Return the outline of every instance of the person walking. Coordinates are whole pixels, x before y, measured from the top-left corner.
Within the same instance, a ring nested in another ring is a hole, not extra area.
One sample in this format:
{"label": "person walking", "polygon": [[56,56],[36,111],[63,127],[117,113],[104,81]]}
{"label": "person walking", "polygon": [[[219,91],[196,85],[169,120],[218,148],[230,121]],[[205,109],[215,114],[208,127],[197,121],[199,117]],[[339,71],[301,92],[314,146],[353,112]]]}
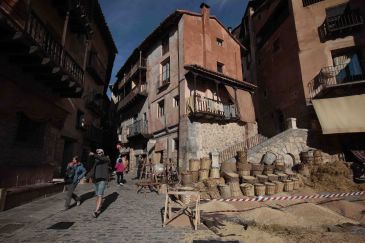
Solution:
{"label": "person walking", "polygon": [[89,155],[92,157],[93,162],[93,166],[88,175],[87,178],[92,177],[93,179],[95,189],[96,199],[96,207],[94,212],[93,213],[93,217],[97,218],[100,213],[101,213],[101,209],[103,198],[104,193],[107,182],[109,178],[109,174],[110,162],[109,156],[104,155],[104,153],[103,149],[97,149],[95,154],[91,151]]}
{"label": "person walking", "polygon": [[65,210],[69,209],[70,207],[71,199],[73,198],[76,202],[77,206],[81,205],[81,200],[79,196],[77,196],[74,192],[77,186],[80,181],[84,176],[86,172],[86,170],[82,164],[79,160],[78,156],[75,156],[71,162],[67,165],[65,177],[65,184],[67,191],[65,202]]}
{"label": "person walking", "polygon": [[120,185],[125,185],[123,184],[124,180],[123,175],[125,168],[122,158],[118,157],[118,158],[115,165],[116,172],[117,178],[117,184]]}

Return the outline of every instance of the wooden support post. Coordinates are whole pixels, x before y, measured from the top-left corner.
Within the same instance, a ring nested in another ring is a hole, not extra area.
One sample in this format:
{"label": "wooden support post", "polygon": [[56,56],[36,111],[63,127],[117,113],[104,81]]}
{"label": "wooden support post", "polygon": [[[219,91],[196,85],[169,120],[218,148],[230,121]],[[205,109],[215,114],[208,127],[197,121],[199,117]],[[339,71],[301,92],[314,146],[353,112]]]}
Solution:
{"label": "wooden support post", "polygon": [[6,188],[0,188],[0,212],[4,210],[5,208],[6,198],[7,192]]}
{"label": "wooden support post", "polygon": [[194,113],[197,109],[196,104],[196,85],[197,87],[196,82],[196,76],[198,76],[194,73],[193,72],[194,80],[194,93],[193,98],[194,102],[193,100],[194,106]]}

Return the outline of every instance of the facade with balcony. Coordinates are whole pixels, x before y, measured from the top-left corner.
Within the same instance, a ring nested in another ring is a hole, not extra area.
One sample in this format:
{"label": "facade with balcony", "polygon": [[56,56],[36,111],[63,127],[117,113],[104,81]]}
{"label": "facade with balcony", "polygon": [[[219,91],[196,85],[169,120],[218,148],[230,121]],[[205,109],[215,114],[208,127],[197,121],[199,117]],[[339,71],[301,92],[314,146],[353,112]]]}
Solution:
{"label": "facade with balcony", "polygon": [[[122,67],[118,73],[118,80],[114,86],[113,91],[120,118],[119,137],[123,145],[121,152],[129,155],[132,168],[140,157],[156,163],[164,163],[171,159],[175,163],[181,168],[187,169],[187,161],[191,158],[207,157],[211,151],[227,146],[227,140],[234,142],[256,133],[255,115],[251,95],[256,86],[242,80],[240,52],[244,48],[216,18],[210,15],[210,7],[202,3],[200,14],[182,10],[174,12],[163,21],[135,50]],[[206,36],[206,40],[201,40],[199,36]],[[209,50],[208,45],[213,45]]]}
{"label": "facade with balcony", "polygon": [[[0,2],[0,62],[2,67],[0,71],[0,114],[0,127],[3,132],[0,139],[4,142],[1,146],[0,166],[2,171],[19,171],[18,176],[26,178],[18,186],[35,181],[28,177],[37,176],[38,182],[43,182],[53,176],[61,176],[65,166],[73,156],[78,155],[85,161],[87,153],[103,143],[102,136],[87,135],[91,129],[102,129],[101,122],[104,110],[103,101],[108,83],[116,51],[114,43],[101,11],[98,1],[43,1],[5,0]],[[51,174],[44,177],[41,170],[33,175],[29,174],[27,168],[42,168],[49,165]],[[0,186],[14,186],[10,183],[0,180]]]}

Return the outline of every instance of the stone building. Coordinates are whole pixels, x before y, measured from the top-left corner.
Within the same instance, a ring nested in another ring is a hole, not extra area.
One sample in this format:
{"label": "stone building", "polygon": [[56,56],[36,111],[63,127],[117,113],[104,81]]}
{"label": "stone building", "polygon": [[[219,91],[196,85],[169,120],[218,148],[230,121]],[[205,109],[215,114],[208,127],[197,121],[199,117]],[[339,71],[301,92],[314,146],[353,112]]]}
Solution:
{"label": "stone building", "polygon": [[51,180],[53,176],[59,176],[67,162],[75,155],[79,155],[84,163],[89,150],[102,145],[103,133],[101,122],[106,106],[105,97],[116,52],[117,51],[101,10],[98,1],[81,1],[75,0],[67,1],[5,0],[0,2],[0,150],[0,187],[19,186],[45,182]]}
{"label": "stone building", "polygon": [[114,86],[114,95],[117,101],[117,111],[120,117],[119,137],[124,146],[122,152],[129,154],[132,168],[139,156],[146,156],[156,163],[163,162],[169,159],[178,163],[179,167],[186,168],[187,162],[190,158],[198,158],[209,156],[210,152],[223,149],[257,133],[254,109],[251,95],[256,86],[244,81],[242,75],[240,54],[243,47],[232,35],[217,18],[211,15],[209,6],[203,3],[201,7],[201,13],[197,13],[183,10],[177,10],[170,15],[136,48],[117,74],[118,79]]}
{"label": "stone building", "polygon": [[255,108],[259,126],[259,132],[267,136],[271,136],[280,133],[284,128],[284,123],[288,117],[296,117],[299,128],[310,128],[312,140],[327,147],[348,148],[356,145],[365,149],[364,139],[365,123],[363,108],[365,104],[364,93],[364,82],[365,30],[364,26],[365,2],[360,0],[256,0],[249,2],[241,24],[234,31],[235,35],[240,39],[241,43],[250,48],[243,54],[245,79],[257,85],[258,89],[254,97]]}

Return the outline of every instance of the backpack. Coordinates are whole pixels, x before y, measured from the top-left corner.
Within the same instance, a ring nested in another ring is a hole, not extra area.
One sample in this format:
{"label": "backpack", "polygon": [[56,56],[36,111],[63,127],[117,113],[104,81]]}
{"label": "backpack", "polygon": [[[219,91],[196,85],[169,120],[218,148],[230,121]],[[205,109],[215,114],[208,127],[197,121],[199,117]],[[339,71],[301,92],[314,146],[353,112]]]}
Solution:
{"label": "backpack", "polygon": [[66,184],[70,184],[74,182],[73,181],[75,174],[76,170],[76,166],[67,166],[65,174],[65,182]]}

